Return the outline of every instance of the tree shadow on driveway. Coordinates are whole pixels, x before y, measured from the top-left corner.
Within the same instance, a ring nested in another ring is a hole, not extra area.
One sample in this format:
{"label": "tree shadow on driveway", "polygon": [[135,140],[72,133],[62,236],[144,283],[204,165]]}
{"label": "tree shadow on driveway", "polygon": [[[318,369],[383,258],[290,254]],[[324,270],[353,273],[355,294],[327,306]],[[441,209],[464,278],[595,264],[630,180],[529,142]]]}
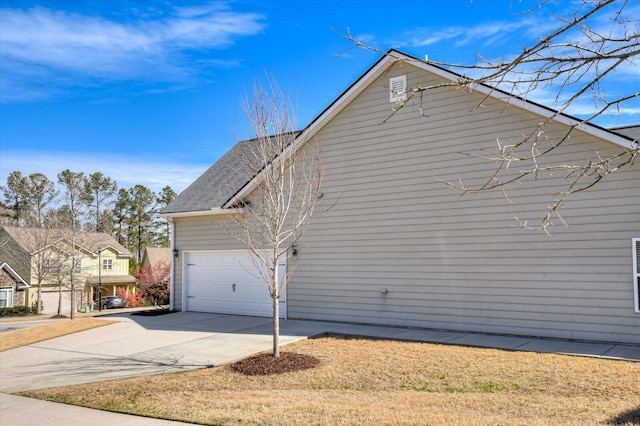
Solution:
{"label": "tree shadow on driveway", "polygon": [[140,376],[144,376],[179,372],[212,367],[212,364],[204,364],[182,363],[180,356],[154,356],[153,358],[108,356],[88,354],[84,356],[79,354],[67,358],[50,360],[45,363],[33,364],[25,363],[24,368],[14,375],[9,371],[2,375],[2,392],[15,392],[95,382]]}

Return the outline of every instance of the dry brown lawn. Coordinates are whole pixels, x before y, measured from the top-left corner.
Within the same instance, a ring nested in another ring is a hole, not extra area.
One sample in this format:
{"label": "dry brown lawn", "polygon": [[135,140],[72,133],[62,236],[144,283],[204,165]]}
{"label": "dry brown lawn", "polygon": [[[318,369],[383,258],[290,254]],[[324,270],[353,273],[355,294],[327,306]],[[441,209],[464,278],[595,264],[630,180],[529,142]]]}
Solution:
{"label": "dry brown lawn", "polygon": [[246,376],[234,371],[228,366],[168,375],[145,377],[29,392],[24,395],[106,410],[212,425],[258,424],[265,425],[347,425],[364,424],[511,425],[602,424],[618,420],[632,424],[640,421],[640,363],[592,358],[459,347],[421,343],[334,338],[323,338],[303,341],[287,346],[284,350],[316,356],[321,363],[313,369],[270,376]]}
{"label": "dry brown lawn", "polygon": [[116,321],[103,320],[92,318],[77,318],[73,320],[58,320],[53,323],[20,329],[7,331],[0,334],[0,352],[58,337],[114,323]]}

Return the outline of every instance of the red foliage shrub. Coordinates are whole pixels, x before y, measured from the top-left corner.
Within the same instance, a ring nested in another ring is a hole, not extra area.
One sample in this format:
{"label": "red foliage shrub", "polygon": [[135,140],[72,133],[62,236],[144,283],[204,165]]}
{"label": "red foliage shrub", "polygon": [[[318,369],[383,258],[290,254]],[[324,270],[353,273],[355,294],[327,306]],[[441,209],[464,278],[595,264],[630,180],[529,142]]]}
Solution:
{"label": "red foliage shrub", "polygon": [[157,305],[167,304],[169,301],[170,291],[169,287],[170,275],[170,267],[168,262],[164,261],[160,261],[153,265],[146,267],[142,267],[136,276],[136,282],[140,289],[139,294],[141,294],[147,302]]}
{"label": "red foliage shrub", "polygon": [[126,303],[126,307],[133,307],[144,306],[145,301],[143,296],[140,291],[139,291],[134,294],[126,289],[122,287],[118,287],[116,290],[116,296],[123,299]]}

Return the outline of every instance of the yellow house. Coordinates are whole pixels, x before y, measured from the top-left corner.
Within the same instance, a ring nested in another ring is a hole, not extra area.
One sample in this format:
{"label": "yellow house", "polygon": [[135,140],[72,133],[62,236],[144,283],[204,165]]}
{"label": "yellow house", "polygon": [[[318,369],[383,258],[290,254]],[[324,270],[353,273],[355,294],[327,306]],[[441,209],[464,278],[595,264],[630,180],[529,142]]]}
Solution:
{"label": "yellow house", "polygon": [[71,298],[75,297],[75,308],[81,311],[93,306],[93,301],[108,295],[115,295],[118,286],[134,291],[135,278],[129,274],[129,260],[133,255],[113,237],[105,233],[72,232],[67,230],[11,227],[5,226],[0,231],[0,262],[6,262],[28,285],[21,300],[26,306],[35,306],[39,293],[43,312],[69,314],[71,310]]}

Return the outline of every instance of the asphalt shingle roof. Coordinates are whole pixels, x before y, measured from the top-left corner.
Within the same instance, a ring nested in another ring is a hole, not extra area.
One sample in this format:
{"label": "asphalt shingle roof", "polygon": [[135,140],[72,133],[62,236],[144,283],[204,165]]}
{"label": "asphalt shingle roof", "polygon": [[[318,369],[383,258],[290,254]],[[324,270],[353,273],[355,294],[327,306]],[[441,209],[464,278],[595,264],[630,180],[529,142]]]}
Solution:
{"label": "asphalt shingle roof", "polygon": [[[186,212],[206,211],[216,208],[221,207],[246,185],[248,184],[260,168],[257,164],[249,165],[244,161],[258,160],[251,153],[255,143],[260,143],[260,139],[253,139],[238,142],[225,154],[161,211],[162,214],[168,214]],[[300,132],[293,132],[292,143]]]}
{"label": "asphalt shingle roof", "polygon": [[610,130],[614,132],[630,138],[639,142],[640,138],[640,125],[630,125],[632,126],[627,126],[611,128]]}
{"label": "asphalt shingle roof", "polygon": [[161,211],[161,213],[174,213],[211,210],[213,208],[220,207],[248,182],[245,176],[247,172],[246,168],[239,159],[238,150],[245,148],[250,141],[243,141],[238,143],[225,154]]}
{"label": "asphalt shingle roof", "polygon": [[143,265],[146,260],[148,264],[154,266],[161,261],[165,261],[168,265],[171,260],[171,248],[155,247],[145,247],[145,253],[143,257]]}
{"label": "asphalt shingle roof", "polygon": [[[112,236],[106,233],[84,232],[79,232],[77,236],[76,244],[81,247],[91,252],[96,253],[98,249],[110,246],[117,250],[121,255],[131,257],[132,253],[123,246]],[[36,242],[40,241],[34,237],[34,232],[32,228],[28,228],[8,226],[3,226],[4,231],[12,237],[15,241],[25,252],[31,253],[43,247],[36,247]],[[68,237],[68,231],[55,229],[47,231],[50,235],[47,240],[48,244],[52,244],[60,240]]]}

